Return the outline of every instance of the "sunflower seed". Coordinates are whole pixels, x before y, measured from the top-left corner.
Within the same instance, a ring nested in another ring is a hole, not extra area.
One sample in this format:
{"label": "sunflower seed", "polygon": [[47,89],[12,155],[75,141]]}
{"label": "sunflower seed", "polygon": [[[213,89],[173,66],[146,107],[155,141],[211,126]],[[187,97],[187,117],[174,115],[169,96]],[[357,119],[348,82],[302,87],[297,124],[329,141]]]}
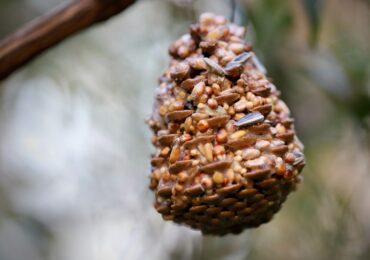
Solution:
{"label": "sunflower seed", "polygon": [[259,112],[252,112],[254,113],[250,113],[244,116],[234,124],[239,127],[244,126],[246,126],[258,123],[263,121],[264,120],[264,116]]}
{"label": "sunflower seed", "polygon": [[210,70],[211,71],[222,76],[225,76],[227,73],[226,72],[219,64],[208,58],[204,58],[204,62],[205,61],[207,65]]}
{"label": "sunflower seed", "polygon": [[293,152],[293,153],[296,157],[296,158],[293,163],[293,166],[297,165],[304,161],[304,155],[300,152]]}
{"label": "sunflower seed", "polygon": [[244,52],[234,57],[225,67],[225,68],[228,67],[229,64],[234,63],[244,65],[248,60],[248,59],[252,57],[252,54],[249,52]]}

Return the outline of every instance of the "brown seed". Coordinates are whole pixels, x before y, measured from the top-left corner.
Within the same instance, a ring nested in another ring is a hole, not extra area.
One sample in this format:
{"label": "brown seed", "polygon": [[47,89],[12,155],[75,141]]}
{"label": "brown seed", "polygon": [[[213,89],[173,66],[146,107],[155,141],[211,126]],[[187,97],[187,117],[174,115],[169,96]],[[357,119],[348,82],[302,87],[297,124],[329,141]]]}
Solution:
{"label": "brown seed", "polygon": [[160,145],[165,146],[170,146],[172,145],[174,141],[177,136],[176,134],[168,134],[166,135],[162,135],[158,137],[158,141]]}
{"label": "brown seed", "polygon": [[216,137],[216,141],[221,144],[225,143],[227,140],[227,136],[228,136],[226,131],[223,129],[222,129],[217,133]]}
{"label": "brown seed", "polygon": [[208,106],[212,109],[216,109],[218,106],[218,104],[216,100],[212,98],[207,101]]}
{"label": "brown seed", "polygon": [[213,145],[210,143],[206,143],[204,146],[204,152],[205,152],[204,154],[206,158],[208,161],[212,161],[213,159]]}
{"label": "brown seed", "polygon": [[240,98],[240,94],[234,93],[227,93],[216,97],[215,96],[215,100],[219,103],[217,104],[223,104],[225,103],[230,105],[231,104]]}
{"label": "brown seed", "polygon": [[167,113],[166,115],[166,119],[169,121],[182,121],[184,120],[193,113],[193,110],[178,110],[180,111],[175,111]]}
{"label": "brown seed", "polygon": [[206,64],[202,58],[194,58],[189,61],[189,65],[193,68],[197,70],[205,70],[207,69],[207,65]]}
{"label": "brown seed", "polygon": [[204,77],[200,76],[199,76],[195,78],[190,78],[185,80],[181,83],[180,87],[189,92],[192,91],[195,85],[204,80],[205,80]]}
{"label": "brown seed", "polygon": [[170,133],[174,133],[175,132],[179,129],[180,125],[180,124],[172,122],[170,122],[169,124],[168,122],[168,127],[167,127]]}
{"label": "brown seed", "polygon": [[231,116],[235,115],[235,111],[234,107],[230,106],[228,110],[228,114]]}
{"label": "brown seed", "polygon": [[211,195],[205,196],[202,198],[202,202],[208,204],[213,204],[219,201],[220,198],[218,194],[213,194]]}
{"label": "brown seed", "polygon": [[246,148],[248,149],[244,149],[242,153],[242,157],[245,159],[249,160],[254,159],[260,156],[261,152],[257,149],[251,148]]}
{"label": "brown seed", "polygon": [[187,173],[185,171],[181,171],[178,175],[178,180],[180,183],[184,183],[188,178],[189,177]]}
{"label": "brown seed", "polygon": [[236,203],[238,200],[234,198],[227,198],[223,199],[220,203],[220,206],[223,207],[228,207]]}
{"label": "brown seed", "polygon": [[160,156],[165,157],[167,157],[168,153],[169,155],[170,149],[169,147],[164,147],[160,152]]}
{"label": "brown seed", "polygon": [[185,194],[189,196],[194,197],[198,196],[204,192],[204,190],[202,186],[203,185],[198,184],[196,185],[194,185],[185,189],[184,192]]}
{"label": "brown seed", "polygon": [[151,165],[155,167],[161,166],[163,164],[164,160],[164,158],[160,157],[153,157],[151,160]]}
{"label": "brown seed", "polygon": [[215,41],[204,41],[200,42],[200,45],[199,45],[202,50],[203,53],[207,55],[212,55],[214,51],[216,48],[216,46],[217,42]]}
{"label": "brown seed", "polygon": [[230,61],[225,67],[225,71],[229,77],[235,79],[239,77],[243,70],[243,65],[241,64]]}
{"label": "brown seed", "polygon": [[185,127],[186,132],[190,133],[191,131],[192,123],[192,119],[193,118],[190,117],[186,118],[186,119],[184,123],[184,129]]}
{"label": "brown seed", "polygon": [[235,184],[231,185],[221,188],[217,190],[217,193],[224,194],[222,195],[236,193],[241,187],[241,185],[239,184]]}
{"label": "brown seed", "polygon": [[209,116],[207,114],[203,113],[195,112],[197,113],[193,113],[191,117],[196,121],[199,121],[203,119],[207,119]]}
{"label": "brown seed", "polygon": [[271,172],[271,169],[267,168],[268,169],[259,169],[253,170],[244,174],[244,176],[250,179],[255,180],[266,178]]}
{"label": "brown seed", "polygon": [[217,157],[217,155],[221,155],[225,154],[225,150],[224,146],[220,145],[217,145],[213,147],[213,152]]}
{"label": "brown seed", "polygon": [[168,221],[172,221],[174,218],[174,216],[172,215],[162,215],[163,220]]}
{"label": "brown seed", "polygon": [[157,210],[159,213],[164,214],[170,214],[170,209],[169,207],[165,205],[162,205],[158,207]]}
{"label": "brown seed", "polygon": [[230,141],[227,142],[226,146],[227,146],[231,149],[236,150],[245,148],[249,147],[255,143],[256,141],[255,139],[248,136],[234,140]]}
{"label": "brown seed", "polygon": [[184,106],[182,101],[176,101],[172,103],[171,103],[169,107],[169,111],[172,111],[181,110],[185,107]]}
{"label": "brown seed", "polygon": [[206,209],[206,213],[210,215],[214,215],[222,211],[222,208],[218,207],[210,207]]}
{"label": "brown seed", "polygon": [[219,128],[223,126],[229,121],[230,117],[231,116],[225,115],[221,116],[215,116],[209,119],[207,119],[207,122],[210,128]]}
{"label": "brown seed", "polygon": [[257,134],[263,134],[268,132],[270,127],[270,125],[266,123],[263,123],[259,124],[253,125],[249,127],[249,131],[250,131]]}
{"label": "brown seed", "polygon": [[200,144],[204,143],[213,142],[213,141],[215,138],[215,136],[213,135],[201,135],[203,136],[198,136],[191,140],[185,143],[184,146],[186,149],[190,149],[195,147]]}
{"label": "brown seed", "polygon": [[172,79],[177,82],[180,82],[187,78],[189,75],[190,68],[188,64],[184,63],[180,63],[173,67],[172,67],[170,72],[171,76]]}
{"label": "brown seed", "polygon": [[[252,213],[253,211],[253,209],[251,208],[245,208],[241,210],[240,209],[239,214],[244,215],[248,215]],[[245,220],[247,220],[246,218]]]}
{"label": "brown seed", "polygon": [[212,179],[207,175],[206,175],[202,177],[201,182],[202,186],[206,188],[204,189],[211,189],[213,185]]}
{"label": "brown seed", "polygon": [[174,163],[179,158],[180,154],[180,148],[179,146],[175,146],[175,148],[174,146],[170,154],[169,161],[170,163]]}
{"label": "brown seed", "polygon": [[265,164],[266,166],[266,161],[264,157],[262,155],[261,157],[251,160],[249,160],[244,163],[245,167],[250,168],[260,168],[264,166]]}
{"label": "brown seed", "polygon": [[200,98],[203,94],[205,90],[205,83],[202,81],[201,81],[195,85],[191,93],[191,96],[194,98]]}
{"label": "brown seed", "polygon": [[266,97],[267,97],[271,94],[271,90],[270,86],[266,85],[268,86],[260,86],[252,89],[251,91],[255,94],[259,96]]}
{"label": "brown seed", "polygon": [[268,188],[277,184],[277,180],[274,178],[270,178],[268,179],[267,179],[263,181],[258,183],[258,187],[259,186],[263,188]]}
{"label": "brown seed", "polygon": [[169,172],[172,174],[176,174],[191,167],[193,162],[193,160],[185,160],[181,161],[178,161],[173,164],[169,167]]}
{"label": "brown seed", "polygon": [[230,139],[238,139],[246,135],[247,132],[243,130],[238,130],[240,131],[237,131],[233,133],[230,135]]}
{"label": "brown seed", "polygon": [[208,121],[207,121],[203,119],[199,121],[197,125],[197,129],[201,132],[206,132],[209,128],[209,126]]}
{"label": "brown seed", "polygon": [[244,112],[242,111],[246,110],[247,106],[247,101],[245,100],[240,100],[234,104],[235,111],[238,112]]}
{"label": "brown seed", "polygon": [[294,123],[294,119],[292,118],[285,118],[281,120],[281,124],[283,124],[286,128],[290,128],[293,123]]}
{"label": "brown seed", "polygon": [[200,205],[198,206],[194,206],[189,209],[189,212],[194,213],[200,213],[204,212],[207,208],[208,207],[204,205]]}
{"label": "brown seed", "polygon": [[261,151],[265,150],[270,146],[270,142],[265,140],[261,140],[257,141],[255,145],[256,149],[257,149]]}
{"label": "brown seed", "polygon": [[247,188],[242,190],[238,193],[238,197],[244,198],[248,198],[253,197],[256,193],[257,195],[257,190],[252,188]]}
{"label": "brown seed", "polygon": [[213,180],[216,184],[220,184],[223,183],[224,178],[222,173],[218,171],[214,171],[216,172],[214,173],[212,178]]}
{"label": "brown seed", "polygon": [[233,205],[233,209],[237,210],[241,210],[247,207],[247,203],[243,201],[239,201],[237,202]]}
{"label": "brown seed", "polygon": [[239,54],[243,52],[244,50],[244,44],[240,43],[232,43],[229,45],[229,49],[235,53],[235,54]]}
{"label": "brown seed", "polygon": [[172,188],[170,187],[166,187],[166,186],[161,188],[157,191],[157,195],[163,197],[170,197],[172,194]]}
{"label": "brown seed", "polygon": [[284,155],[288,150],[289,149],[287,145],[281,145],[279,146],[278,146],[270,148],[270,151],[275,154],[279,156],[284,156]]}
{"label": "brown seed", "polygon": [[219,217],[222,218],[229,218],[227,219],[234,217],[234,213],[231,211],[223,211],[219,213]]}
{"label": "brown seed", "polygon": [[223,161],[219,161],[213,162],[201,167],[200,170],[208,173],[212,173],[212,172],[226,169],[230,167],[231,163],[230,161],[224,160]]}
{"label": "brown seed", "polygon": [[262,194],[259,193],[255,195],[249,199],[249,202],[253,202],[254,203],[262,200],[264,197]]}
{"label": "brown seed", "polygon": [[292,131],[288,132],[284,134],[277,134],[276,137],[283,140],[287,143],[289,143],[293,141],[294,137],[294,133],[295,132]]}
{"label": "brown seed", "polygon": [[265,105],[263,105],[255,107],[251,110],[254,112],[258,112],[265,116],[266,116],[271,112],[272,108],[273,107],[269,104]]}
{"label": "brown seed", "polygon": [[184,143],[191,140],[192,138],[193,137],[189,134],[182,134],[184,135],[180,136],[180,142],[183,143]]}

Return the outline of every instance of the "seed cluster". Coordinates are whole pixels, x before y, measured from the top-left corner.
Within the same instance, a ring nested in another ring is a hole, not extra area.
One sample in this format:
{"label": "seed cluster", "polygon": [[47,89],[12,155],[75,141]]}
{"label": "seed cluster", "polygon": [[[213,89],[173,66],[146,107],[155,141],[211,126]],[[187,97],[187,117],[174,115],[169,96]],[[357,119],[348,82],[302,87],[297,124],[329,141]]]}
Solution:
{"label": "seed cluster", "polygon": [[278,98],[279,92],[273,84],[266,78],[264,68],[258,61],[250,45],[243,40],[245,29],[234,24],[227,23],[224,17],[206,13],[200,16],[200,23],[190,26],[190,34],[186,34],[172,44],[169,49],[172,60],[160,79],[152,115],[148,122],[154,134],[152,140],[156,150],[151,159],[152,170],[150,187],[155,193],[154,206],[164,219],[187,225],[195,229],[200,229],[204,234],[223,235],[229,233],[239,233],[246,228],[256,227],[269,221],[280,208],[287,196],[296,186],[300,179],[300,173],[305,163],[302,145],[295,134],[290,111],[283,101]]}

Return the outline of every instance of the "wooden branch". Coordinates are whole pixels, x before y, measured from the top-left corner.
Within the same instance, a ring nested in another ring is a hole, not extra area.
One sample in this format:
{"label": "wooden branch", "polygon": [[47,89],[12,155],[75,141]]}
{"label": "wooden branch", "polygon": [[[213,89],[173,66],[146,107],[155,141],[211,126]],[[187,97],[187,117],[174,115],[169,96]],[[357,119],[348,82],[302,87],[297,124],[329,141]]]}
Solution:
{"label": "wooden branch", "polygon": [[3,79],[20,67],[25,64],[45,50],[55,45],[71,35],[94,24],[105,20],[122,11],[132,4],[136,0],[76,0],[68,3],[47,14],[40,17],[31,22],[16,32],[0,42],[0,79]]}

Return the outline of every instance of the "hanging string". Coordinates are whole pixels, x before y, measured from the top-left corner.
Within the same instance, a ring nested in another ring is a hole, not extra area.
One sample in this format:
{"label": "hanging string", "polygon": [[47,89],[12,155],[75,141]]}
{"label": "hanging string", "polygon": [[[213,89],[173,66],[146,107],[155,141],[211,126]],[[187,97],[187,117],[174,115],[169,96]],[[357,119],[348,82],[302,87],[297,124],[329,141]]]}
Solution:
{"label": "hanging string", "polygon": [[195,11],[196,9],[195,4],[197,0],[189,0],[188,9],[188,16],[190,21],[195,22],[196,20],[196,15]]}
{"label": "hanging string", "polygon": [[233,24],[235,22],[236,10],[236,0],[230,0],[231,10],[230,20]]}

